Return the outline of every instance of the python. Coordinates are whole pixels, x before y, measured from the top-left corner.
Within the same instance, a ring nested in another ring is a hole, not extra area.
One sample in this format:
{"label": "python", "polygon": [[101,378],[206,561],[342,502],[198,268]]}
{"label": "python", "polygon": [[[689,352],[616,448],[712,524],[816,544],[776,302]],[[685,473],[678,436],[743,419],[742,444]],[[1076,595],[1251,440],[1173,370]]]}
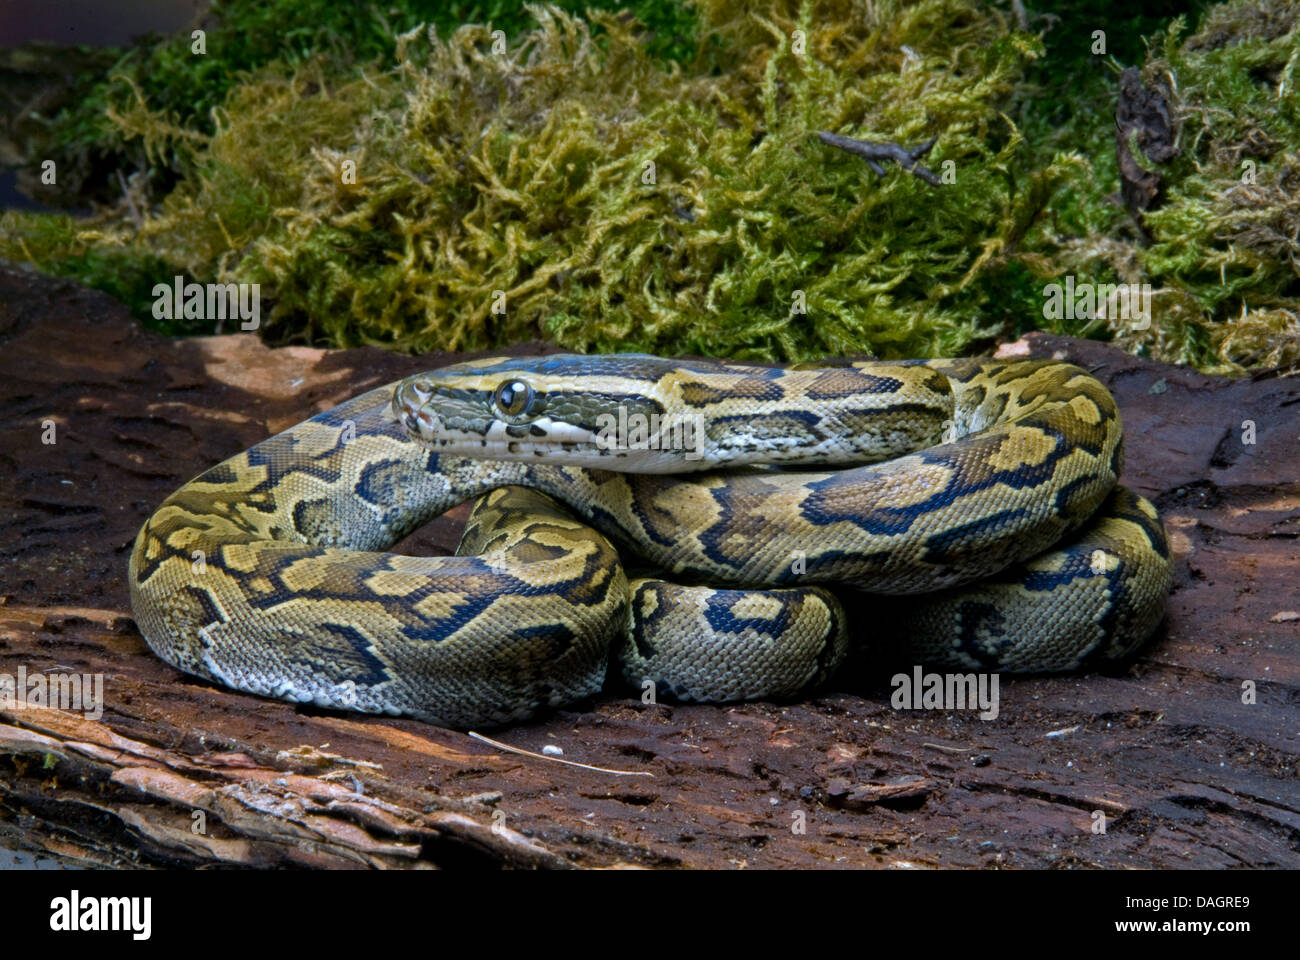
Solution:
{"label": "python", "polygon": [[[1161,617],[1172,574],[1165,534],[1153,505],[1116,484],[1122,457],[1122,424],[1111,394],[1084,370],[1056,361],[843,362],[784,370],[633,355],[559,355],[537,358],[489,358],[442,368],[370,391],[230,457],[177,490],[145,521],[132,550],[129,573],[135,618],[152,650],[176,667],[246,692],[339,709],[407,715],[454,727],[506,723],[594,695],[611,672],[637,689],[648,676],[663,696],[706,702],[797,696],[833,676],[852,645],[849,609],[865,608],[875,631],[864,653],[884,664],[888,647],[907,664],[997,673],[1073,671],[1128,658],[1150,637]],[[684,450],[603,449],[597,420],[622,406],[638,414],[704,418],[701,461],[688,461]],[[455,557],[410,557],[386,551],[415,528],[466,499],[475,502]],[[199,549],[208,559],[200,573],[190,559]]]}

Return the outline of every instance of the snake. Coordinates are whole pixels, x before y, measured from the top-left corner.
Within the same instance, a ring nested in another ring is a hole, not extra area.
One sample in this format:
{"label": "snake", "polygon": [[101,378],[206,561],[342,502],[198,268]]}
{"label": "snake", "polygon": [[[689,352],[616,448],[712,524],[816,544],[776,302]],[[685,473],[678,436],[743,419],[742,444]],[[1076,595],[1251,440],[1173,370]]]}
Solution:
{"label": "snake", "polygon": [[[136,622],[153,653],[177,669],[235,690],[323,708],[410,717],[453,728],[502,725],[579,702],[620,683],[650,698],[710,703],[800,697],[827,684],[851,654],[871,663],[915,663],[953,670],[1034,674],[1086,670],[1124,662],[1150,638],[1162,617],[1172,578],[1168,541],[1154,505],[1119,484],[1124,432],[1115,399],[1088,371],[1057,359],[835,360],[784,367],[630,354],[554,355],[463,360],[365,392],[236,454],[177,489],[144,521],[131,550],[128,579]],[[390,548],[430,520],[466,501],[474,502],[454,556],[409,556]]]}

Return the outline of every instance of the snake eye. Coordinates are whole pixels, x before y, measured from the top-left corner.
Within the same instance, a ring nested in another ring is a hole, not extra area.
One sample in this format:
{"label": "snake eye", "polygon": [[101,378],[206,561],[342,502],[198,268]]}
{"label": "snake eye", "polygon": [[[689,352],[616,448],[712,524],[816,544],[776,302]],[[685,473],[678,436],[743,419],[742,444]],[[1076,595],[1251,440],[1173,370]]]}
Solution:
{"label": "snake eye", "polygon": [[501,412],[508,416],[520,416],[528,412],[534,401],[534,391],[527,383],[517,380],[503,382],[494,393],[494,401]]}

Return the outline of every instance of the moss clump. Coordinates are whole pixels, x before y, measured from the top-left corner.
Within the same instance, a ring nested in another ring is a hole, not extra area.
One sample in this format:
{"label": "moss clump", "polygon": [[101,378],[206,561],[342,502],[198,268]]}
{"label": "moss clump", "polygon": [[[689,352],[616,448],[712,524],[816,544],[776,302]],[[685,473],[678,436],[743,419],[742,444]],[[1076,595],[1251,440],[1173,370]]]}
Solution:
{"label": "moss clump", "polygon": [[[1251,365],[1300,359],[1300,114],[1300,7],[1286,0],[1251,0],[1211,10],[1198,32],[1179,44],[1180,23],[1168,30],[1163,48],[1145,67],[1152,75],[1165,74],[1176,79],[1175,110],[1182,124],[1183,155],[1172,167],[1168,202],[1147,218],[1156,241],[1143,254],[1143,266],[1157,284],[1171,295],[1190,298],[1207,330],[1208,344],[1226,366]],[[1180,343],[1164,343],[1159,328],[1142,341],[1164,352],[1194,358],[1194,351]]]}
{"label": "moss clump", "polygon": [[[576,350],[637,349],[796,360],[830,353],[953,354],[998,331],[984,280],[999,271],[1070,166],[1066,160],[1029,173],[1013,173],[1022,142],[1001,110],[1038,41],[965,0],[930,0],[863,11],[842,3],[777,3],[753,16],[705,2],[697,69],[687,72],[650,56],[637,21],[592,11],[590,24],[554,8],[531,7],[540,27],[501,55],[485,26],[464,26],[449,37],[417,30],[395,39],[396,68],[338,81],[315,60],[289,75],[261,73],[233,89],[185,179],[141,224],[102,224],[94,242],[157,254],[199,279],[261,283],[273,335],[345,344],[377,343],[415,350],[471,348],[542,335]],[[930,165],[952,164],[956,182],[936,189],[896,169],[882,178],[816,139],[818,130],[911,144],[939,135]],[[187,131],[140,99],[136,114],[115,113],[157,159]]]}
{"label": "moss clump", "polygon": [[11,261],[29,263],[45,273],[74,279],[107,293],[126,304],[133,305],[138,316],[164,333],[179,335],[212,333],[212,323],[191,320],[155,321],[149,311],[154,286],[174,275],[175,267],[162,257],[145,249],[115,242],[112,234],[90,227],[84,222],[63,214],[36,214],[11,212],[0,215],[0,258]]}
{"label": "moss clump", "polygon": [[[1155,33],[1142,77],[1169,85],[1182,153],[1163,167],[1164,201],[1145,214],[1145,237],[1115,199],[1114,102],[1120,63],[1073,52],[1063,36],[1087,38],[1086,21],[1025,20],[971,0],[857,3],[852,0],[770,0],[759,8],[729,0],[697,0],[680,30],[659,2],[637,7],[659,26],[593,9],[585,20],[552,6],[527,8],[538,26],[500,48],[488,25],[378,33],[343,56],[322,56],[319,36],[293,57],[238,74],[204,124],[173,109],[139,78],[122,73],[103,118],[142,157],[131,199],[82,222],[10,216],[0,222],[0,254],[110,284],[103,271],[122,270],[117,286],[146,319],[150,302],[135,277],[183,272],[193,279],[261,283],[265,329],[276,339],[421,350],[481,348],[538,336],[579,351],[639,350],[792,361],[871,351],[886,357],[956,355],[1035,328],[1114,339],[1151,355],[1228,371],[1295,358],[1299,139],[1294,88],[1300,52],[1296,10],[1283,0],[1241,0],[1209,10],[1191,36],[1181,18]],[[1066,276],[1090,283],[1151,283],[1152,321],[1044,317],[1045,286]],[[893,166],[882,176],[816,138],[819,131],[910,146],[938,137],[926,164],[952,181],[934,187]],[[1163,22],[1170,0],[1157,0],[1124,22],[1137,30]],[[668,37],[683,47],[667,58],[658,45]],[[157,171],[177,178],[160,192]]]}
{"label": "moss clump", "polygon": [[[513,38],[535,26],[523,0],[403,0],[341,4],[331,0],[214,0],[202,22],[205,51],[196,55],[190,31],[149,40],[122,52],[101,76],[88,75],[61,97],[63,108],[24,129],[26,161],[55,159],[61,172],[59,188],[45,189],[34,179],[24,184],[47,205],[62,206],[92,198],[101,201],[116,197],[119,187],[110,173],[116,168],[153,169],[149,191],[160,198],[188,171],[196,140],[172,137],[167,150],[146,155],[135,136],[144,130],[138,122],[143,115],[164,118],[174,126],[209,135],[214,130],[212,113],[248,75],[268,68],[286,71],[316,59],[332,77],[347,76],[361,64],[393,65],[394,36],[427,23],[446,33],[465,23],[489,23]],[[648,45],[652,56],[681,59],[694,51],[695,19],[686,7],[662,0],[558,0],[559,7],[577,12],[588,7],[629,7],[653,33]]]}
{"label": "moss clump", "polygon": [[1072,220],[1057,220],[1029,260],[1043,276],[1075,275],[1081,281],[1147,283],[1154,289],[1151,323],[1090,320],[1050,325],[1063,332],[1114,336],[1128,348],[1221,373],[1300,360],[1296,337],[1300,332],[1300,199],[1300,116],[1294,87],[1300,76],[1300,9],[1288,0],[1238,0],[1208,10],[1194,34],[1180,17],[1154,38],[1141,72],[1146,85],[1167,87],[1181,155],[1158,169],[1163,178],[1163,200],[1143,217],[1150,242],[1139,236],[1130,218],[1106,193],[1116,184],[1111,133],[1097,117],[1093,133],[1102,155],[1081,184]]}

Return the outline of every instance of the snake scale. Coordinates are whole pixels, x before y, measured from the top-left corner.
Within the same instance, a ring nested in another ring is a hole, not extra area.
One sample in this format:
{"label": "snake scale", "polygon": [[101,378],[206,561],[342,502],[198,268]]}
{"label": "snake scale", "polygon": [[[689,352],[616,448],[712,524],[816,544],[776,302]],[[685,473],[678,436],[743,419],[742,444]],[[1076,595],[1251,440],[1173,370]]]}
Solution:
{"label": "snake scale", "polygon": [[[453,727],[506,723],[589,696],[603,687],[609,663],[630,684],[690,702],[792,696],[829,678],[852,647],[875,644],[910,663],[987,671],[1067,671],[1126,658],[1150,636],[1161,616],[1172,577],[1165,535],[1153,505],[1117,484],[1122,452],[1122,424],[1112,395],[1082,369],[1057,361],[826,362],[818,367],[781,369],[630,355],[559,355],[526,359],[492,358],[449,366],[365,393],[235,455],[176,490],[145,523],[134,544],[128,573],[137,622],[156,655],[182,670],[249,693],[340,709],[406,715]],[[384,552],[425,521],[477,497],[455,557],[413,557]]]}

